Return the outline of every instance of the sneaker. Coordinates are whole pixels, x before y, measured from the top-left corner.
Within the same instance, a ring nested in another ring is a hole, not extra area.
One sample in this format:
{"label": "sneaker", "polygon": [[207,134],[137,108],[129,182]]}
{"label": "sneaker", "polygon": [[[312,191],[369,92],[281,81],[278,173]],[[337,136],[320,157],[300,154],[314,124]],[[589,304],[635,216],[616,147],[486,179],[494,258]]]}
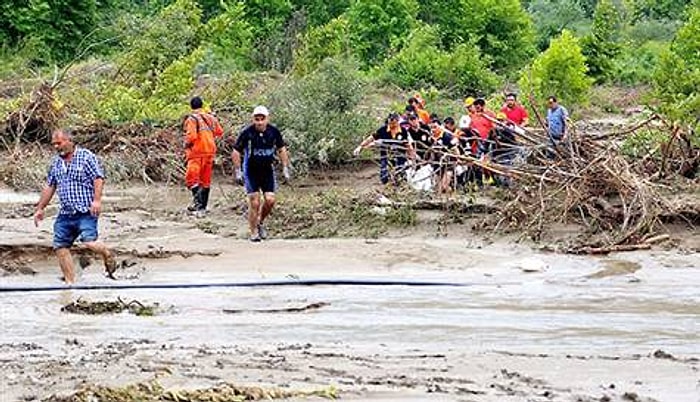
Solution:
{"label": "sneaker", "polygon": [[117,268],[116,259],[115,261],[114,254],[110,252],[108,252],[108,254],[104,259],[105,272],[106,272],[108,277],[112,279],[115,279],[113,275]]}
{"label": "sneaker", "polygon": [[267,239],[268,235],[268,234],[265,228],[262,224],[259,224],[258,227],[258,236],[263,240]]}
{"label": "sneaker", "polygon": [[251,235],[249,239],[252,242],[261,242],[262,239],[261,238],[259,234],[254,234],[256,235]]}

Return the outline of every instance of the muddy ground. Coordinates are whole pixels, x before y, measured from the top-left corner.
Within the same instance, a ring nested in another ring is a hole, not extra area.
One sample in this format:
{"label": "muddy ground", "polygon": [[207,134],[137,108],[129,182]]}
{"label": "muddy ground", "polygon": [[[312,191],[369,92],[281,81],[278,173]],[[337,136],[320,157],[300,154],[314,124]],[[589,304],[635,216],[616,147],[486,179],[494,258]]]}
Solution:
{"label": "muddy ground", "polygon": [[[244,199],[241,188],[214,185],[212,212],[205,219],[194,219],[181,212],[189,197],[183,188],[162,186],[108,189],[101,224],[102,237],[120,252],[116,283],[105,277],[100,263],[83,258],[80,284],[174,284],[313,279],[380,279],[451,282],[466,285],[458,287],[364,286],[313,286],[172,289],[64,290],[45,292],[0,293],[0,401],[29,401],[70,394],[88,385],[123,386],[157,379],[166,389],[199,389],[224,382],[307,391],[335,387],[344,400],[374,401],[700,401],[700,293],[696,284],[700,273],[699,234],[692,228],[674,232],[670,246],[598,257],[554,254],[502,237],[471,233],[469,222],[443,224],[434,210],[419,213],[417,225],[390,230],[377,238],[284,239],[284,227],[272,225],[273,238],[257,245],[245,240]],[[36,229],[30,219],[36,194],[1,193],[0,286],[60,286],[60,273],[50,252],[52,218]],[[118,299],[159,306],[157,314],[142,316],[128,313],[96,315],[71,314],[61,308],[78,300],[113,301]],[[282,188],[282,199],[295,192],[338,184],[331,181]],[[571,234],[571,228],[561,228],[559,235]],[[359,191],[373,192],[371,183]]]}

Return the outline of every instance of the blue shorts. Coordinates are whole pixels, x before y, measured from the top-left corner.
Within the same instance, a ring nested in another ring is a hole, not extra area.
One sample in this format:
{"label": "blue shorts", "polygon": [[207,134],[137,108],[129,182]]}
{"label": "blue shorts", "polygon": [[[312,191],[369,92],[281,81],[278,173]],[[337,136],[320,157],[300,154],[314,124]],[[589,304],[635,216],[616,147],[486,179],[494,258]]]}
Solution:
{"label": "blue shorts", "polygon": [[274,193],[276,189],[276,183],[273,169],[271,165],[270,167],[248,167],[245,172],[244,177],[246,192],[248,194],[252,194],[261,191],[264,193]]}
{"label": "blue shorts", "polygon": [[98,218],[88,213],[64,214],[59,214],[56,219],[54,225],[54,230],[53,249],[70,248],[78,238],[82,242],[89,242],[97,240],[98,236],[98,231],[97,226]]}

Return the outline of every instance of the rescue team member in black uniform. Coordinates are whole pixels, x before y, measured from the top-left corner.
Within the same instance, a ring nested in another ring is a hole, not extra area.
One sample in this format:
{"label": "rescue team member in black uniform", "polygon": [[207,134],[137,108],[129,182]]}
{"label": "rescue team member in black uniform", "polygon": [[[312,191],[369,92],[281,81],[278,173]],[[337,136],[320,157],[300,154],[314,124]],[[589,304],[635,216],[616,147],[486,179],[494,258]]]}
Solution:
{"label": "rescue team member in black uniform", "polygon": [[443,127],[439,118],[437,115],[432,115],[431,118],[430,128],[432,133],[431,139],[432,143],[432,158],[434,171],[438,172],[439,176],[439,181],[438,192],[446,194],[451,192],[452,188],[452,182],[454,175],[454,165],[457,160],[449,155],[459,155],[458,148],[459,143],[457,138]]}
{"label": "rescue team member in black uniform", "polygon": [[[410,138],[407,131],[400,125],[400,116],[396,113],[391,113],[387,119],[386,123],[379,128],[376,132],[364,139],[358,147],[354,150],[353,155],[358,156],[362,149],[371,146],[380,146],[380,179],[382,184],[388,184],[390,176],[390,165],[394,172],[402,170],[405,166],[408,157],[413,155],[413,150]],[[394,179],[395,185],[397,180],[396,176]]]}
{"label": "rescue team member in black uniform", "polygon": [[[285,180],[290,180],[290,165],[286,145],[279,130],[268,122],[269,112],[265,106],[257,106],[253,112],[253,123],[245,128],[238,136],[232,154],[232,158],[235,170],[236,180],[239,184],[244,183],[248,197],[248,217],[251,241],[258,242],[268,236],[263,223],[275,204],[275,196],[276,184],[273,167],[276,152],[283,166],[283,173]],[[263,193],[264,201],[261,206],[260,197],[260,192]],[[243,164],[240,160],[243,153]]]}
{"label": "rescue team member in black uniform", "polygon": [[420,118],[414,113],[408,113],[407,118],[409,124],[407,131],[413,142],[413,145],[417,158],[421,160],[425,160],[426,155],[432,144],[432,134],[429,126],[421,122]]}

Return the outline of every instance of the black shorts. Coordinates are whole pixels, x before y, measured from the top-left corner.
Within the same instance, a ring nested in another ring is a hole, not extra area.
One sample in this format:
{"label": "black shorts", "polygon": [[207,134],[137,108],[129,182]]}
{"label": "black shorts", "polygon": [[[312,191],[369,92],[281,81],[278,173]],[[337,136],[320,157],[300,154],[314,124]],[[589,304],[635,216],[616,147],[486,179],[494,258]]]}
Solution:
{"label": "black shorts", "polygon": [[249,194],[255,193],[261,191],[264,193],[274,193],[276,189],[276,183],[274,173],[272,166],[267,167],[265,166],[248,166],[244,173],[244,177],[246,192]]}

